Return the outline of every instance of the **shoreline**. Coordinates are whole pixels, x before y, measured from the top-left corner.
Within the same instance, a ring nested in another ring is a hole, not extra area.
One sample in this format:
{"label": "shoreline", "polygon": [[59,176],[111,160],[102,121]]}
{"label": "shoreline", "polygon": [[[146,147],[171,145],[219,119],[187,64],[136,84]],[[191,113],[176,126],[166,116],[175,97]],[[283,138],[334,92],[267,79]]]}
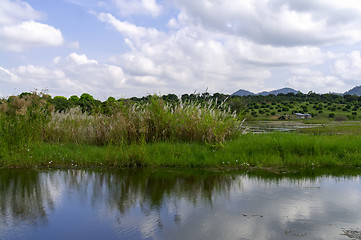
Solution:
{"label": "shoreline", "polygon": [[270,134],[246,134],[220,145],[213,145],[202,143],[174,142],[162,142],[139,144],[102,146],[68,143],[48,143],[40,142],[14,152],[3,153],[0,159],[0,168],[105,168],[164,167],[199,168],[234,169],[246,169],[250,168],[265,169],[320,167],[361,167],[361,138],[357,135],[311,135],[292,133],[272,133]]}

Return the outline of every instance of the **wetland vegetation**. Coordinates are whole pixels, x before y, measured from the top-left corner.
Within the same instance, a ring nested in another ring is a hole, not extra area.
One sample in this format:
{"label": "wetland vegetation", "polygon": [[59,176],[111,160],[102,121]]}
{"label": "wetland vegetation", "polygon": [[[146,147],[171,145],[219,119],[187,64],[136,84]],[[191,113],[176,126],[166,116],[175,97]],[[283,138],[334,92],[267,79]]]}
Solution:
{"label": "wetland vegetation", "polygon": [[[59,96],[53,98],[48,95],[40,93],[26,93],[0,100],[0,167],[6,168],[11,167],[130,167],[139,166],[162,167],[259,168],[352,166],[357,167],[361,166],[360,135],[361,124],[359,121],[361,100],[358,96],[326,94],[321,95],[310,92],[309,94],[285,94],[262,96],[247,96],[243,97],[204,93],[200,94],[184,94],[179,98],[173,94],[162,96],[149,96],[141,98],[117,99],[110,97],[104,102],[96,100],[89,94],[67,98]],[[244,125],[244,119],[249,123],[263,121],[277,121],[280,116],[292,116],[295,112],[310,113],[314,118],[306,120],[297,120],[290,117],[292,122],[297,123],[301,122],[312,127],[300,128],[290,133],[256,134],[249,133]]]}

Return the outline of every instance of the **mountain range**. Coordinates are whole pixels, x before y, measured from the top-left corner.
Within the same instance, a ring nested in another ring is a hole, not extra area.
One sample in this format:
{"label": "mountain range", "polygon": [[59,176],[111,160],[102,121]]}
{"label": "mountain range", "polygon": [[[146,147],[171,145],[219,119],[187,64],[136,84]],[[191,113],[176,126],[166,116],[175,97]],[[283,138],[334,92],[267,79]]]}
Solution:
{"label": "mountain range", "polygon": [[[257,93],[258,94],[242,89],[241,89],[233,93],[232,95],[240,96],[257,95],[262,95],[264,96],[272,94],[276,95],[281,93],[283,94],[292,93],[296,94],[302,91],[300,91],[290,88],[282,88],[280,89],[275,90],[271,91],[265,91]],[[361,96],[361,86],[357,86],[349,90],[342,94],[343,93],[334,93],[332,94],[349,95],[354,95]]]}
{"label": "mountain range", "polygon": [[344,95],[354,95],[361,96],[361,86],[357,86],[345,92]]}
{"label": "mountain range", "polygon": [[262,95],[264,96],[272,94],[276,95],[281,93],[285,94],[289,93],[293,93],[296,94],[300,92],[300,91],[295,90],[291,88],[284,88],[280,89],[271,91],[264,91],[256,94],[252,92],[245,90],[241,89],[232,94],[233,95],[241,96],[254,95]]}

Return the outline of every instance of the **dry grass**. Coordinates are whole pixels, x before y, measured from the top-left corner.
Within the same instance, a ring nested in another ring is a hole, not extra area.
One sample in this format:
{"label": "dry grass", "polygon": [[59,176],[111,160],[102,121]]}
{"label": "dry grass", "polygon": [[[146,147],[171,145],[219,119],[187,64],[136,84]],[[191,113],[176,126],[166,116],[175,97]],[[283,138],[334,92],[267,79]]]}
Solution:
{"label": "dry grass", "polygon": [[170,105],[155,96],[150,103],[142,105],[138,104],[132,104],[127,106],[119,104],[110,115],[100,114],[95,114],[91,115],[82,112],[80,108],[74,108],[62,113],[53,113],[51,120],[46,130],[44,140],[54,142],[68,142],[92,144],[98,145],[132,143],[167,141],[189,141],[213,143],[221,143],[231,138],[239,133],[242,122],[238,120],[236,115],[227,110],[223,110],[214,106],[212,101],[204,105],[193,103],[181,103],[174,105]]}

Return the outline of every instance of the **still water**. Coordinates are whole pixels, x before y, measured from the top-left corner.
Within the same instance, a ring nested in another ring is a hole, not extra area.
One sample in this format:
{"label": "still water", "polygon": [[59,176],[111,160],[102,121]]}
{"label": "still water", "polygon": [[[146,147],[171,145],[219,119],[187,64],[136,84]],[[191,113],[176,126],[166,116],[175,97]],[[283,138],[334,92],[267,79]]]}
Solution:
{"label": "still water", "polygon": [[189,170],[160,170],[141,170],[94,171],[76,170],[0,170],[0,239],[164,239],[357,239],[361,225],[361,178],[357,175],[346,175],[328,176],[321,174],[311,174],[311,176],[249,173],[243,172],[225,173],[221,171]]}

